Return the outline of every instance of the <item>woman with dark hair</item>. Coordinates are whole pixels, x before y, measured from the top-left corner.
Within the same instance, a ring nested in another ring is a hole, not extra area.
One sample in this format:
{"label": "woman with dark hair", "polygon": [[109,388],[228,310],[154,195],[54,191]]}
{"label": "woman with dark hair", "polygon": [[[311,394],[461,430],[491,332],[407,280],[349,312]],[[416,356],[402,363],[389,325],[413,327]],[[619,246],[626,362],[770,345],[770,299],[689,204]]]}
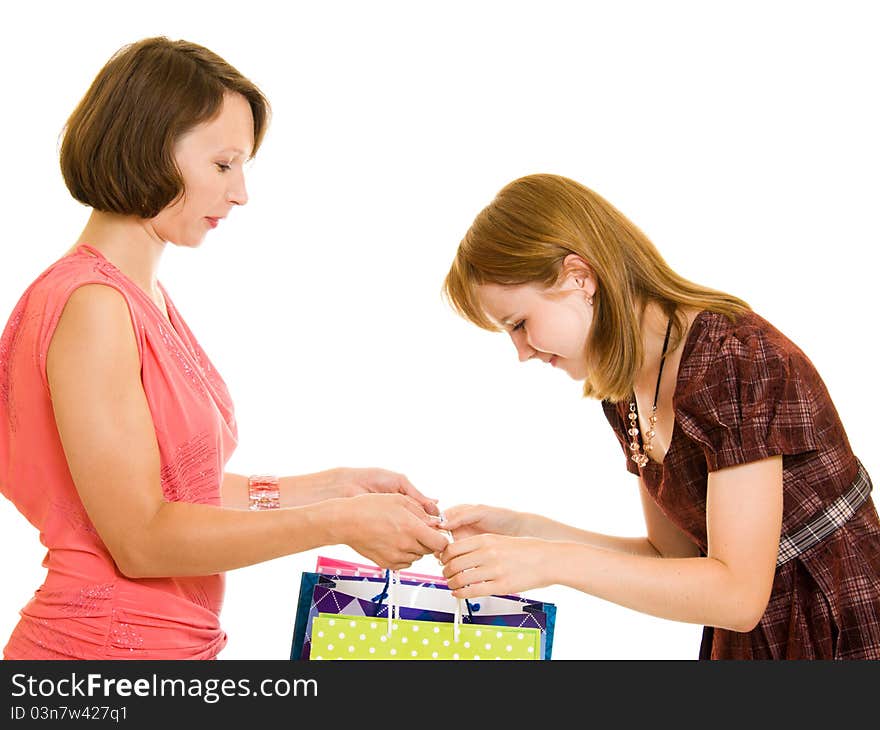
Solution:
{"label": "woman with dark hair", "polygon": [[594,533],[535,515],[481,505],[461,505],[445,510],[446,526],[456,538],[440,555],[450,587],[458,598],[516,592],[558,583],[660,618],[705,625],[701,657],[743,659],[880,658],[880,527],[867,472],[854,453],[826,388],[810,360],[796,345],[737,297],[690,282],[670,269],[646,235],[601,196],[573,180],[553,175],[530,175],[510,182],[478,216],[461,242],[443,289],[457,313],[484,329],[509,333],[520,360],[539,359],[584,383],[584,396],[598,399],[626,457],[627,470],[638,478],[647,532],[641,539]]}
{"label": "woman with dark hair", "polygon": [[0,340],[0,489],[38,530],[46,549],[46,580],[26,606],[3,652],[6,659],[212,659],[226,645],[226,635],[219,622],[225,571],[325,545],[346,544],[382,567],[399,569],[448,543],[437,527],[436,502],[422,495],[403,475],[380,469],[333,469],[315,474],[281,477],[225,474],[225,466],[238,440],[230,392],[157,278],[161,255],[168,244],[194,248],[236,207],[247,203],[243,164],[259,150],[271,109],[259,89],[216,54],[196,44],[157,37],[124,47],[107,62],[68,121],[61,148],[61,168],[70,193],[93,211],[77,242],[29,286],[15,307]]}

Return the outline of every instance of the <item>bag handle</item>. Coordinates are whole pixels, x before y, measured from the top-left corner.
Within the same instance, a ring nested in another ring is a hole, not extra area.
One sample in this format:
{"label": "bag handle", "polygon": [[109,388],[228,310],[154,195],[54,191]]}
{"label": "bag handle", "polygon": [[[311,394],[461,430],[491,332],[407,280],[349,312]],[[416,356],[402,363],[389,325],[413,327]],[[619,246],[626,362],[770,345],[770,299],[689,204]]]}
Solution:
{"label": "bag handle", "polygon": [[[387,618],[387,636],[391,635],[393,628],[393,618],[396,613],[399,619],[399,604],[397,596],[397,588],[400,584],[400,571],[386,569],[385,583],[382,592],[371,600],[380,602],[388,597]],[[453,641],[458,642],[462,617],[462,603],[466,605],[469,619],[473,620],[472,607],[468,599],[456,599],[456,607],[453,619]],[[440,524],[446,523],[445,516],[442,511],[438,514]],[[454,540],[451,531],[444,530],[450,543]]]}
{"label": "bag handle", "polygon": [[[457,643],[459,638],[460,626],[462,622],[462,599],[456,599],[456,608],[453,620],[453,640]],[[472,621],[473,615],[470,603],[466,598],[463,602],[466,604],[469,617]],[[444,514],[441,510],[439,513],[439,521],[441,525],[445,523],[446,519]],[[445,530],[449,542],[453,542],[454,538],[451,531]]]}

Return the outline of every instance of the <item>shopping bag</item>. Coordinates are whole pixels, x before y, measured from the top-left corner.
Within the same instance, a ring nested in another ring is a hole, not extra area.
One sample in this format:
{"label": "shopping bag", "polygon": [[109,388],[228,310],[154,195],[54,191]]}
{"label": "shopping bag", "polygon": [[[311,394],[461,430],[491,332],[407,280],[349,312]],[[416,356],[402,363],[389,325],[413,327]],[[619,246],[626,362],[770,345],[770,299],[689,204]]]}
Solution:
{"label": "shopping bag", "polygon": [[[381,616],[387,615],[386,593],[382,594],[386,579],[387,572],[375,566],[372,570],[367,565],[363,575],[355,575],[351,569],[352,564],[341,566],[333,566],[351,575],[323,575],[317,572],[303,572],[301,577],[290,658],[294,660],[309,658],[311,625],[312,619],[321,611],[329,613],[351,613],[356,615]],[[363,600],[357,600],[355,596],[346,593],[341,589],[337,590],[338,580],[348,578],[368,583],[368,594]],[[328,565],[319,558],[317,568],[326,570]],[[415,581],[406,580],[406,584],[430,585],[423,581]],[[411,616],[407,610],[407,618]],[[445,614],[440,620],[447,618]]]}
{"label": "shopping bag", "polygon": [[[310,654],[311,622],[320,613],[386,618],[389,607],[386,601],[387,583],[375,579],[363,578],[359,579],[330,577],[304,573],[302,579],[293,641],[291,651],[291,659],[308,659]],[[555,622],[555,606],[519,596],[489,596],[476,601],[463,602],[466,608],[462,616],[463,623],[521,628],[538,628],[541,632],[542,658],[549,659],[552,653],[552,641]],[[396,588],[396,616],[403,619],[429,621],[454,622],[457,602],[446,587],[422,582],[402,581]]]}
{"label": "shopping bag", "polygon": [[313,619],[311,660],[345,659],[466,660],[497,659],[514,660],[540,660],[540,632],[537,628],[489,627],[462,623],[456,634],[452,624],[445,622],[393,619],[390,632],[386,630],[386,622],[371,617],[338,615],[320,613]]}
{"label": "shopping bag", "polygon": [[[341,576],[304,572],[301,579],[290,658],[294,660],[311,658],[313,621],[320,614],[388,619],[388,574],[384,579],[368,576]],[[463,601],[465,609],[462,613],[461,625],[494,626],[512,628],[532,628],[539,631],[540,643],[539,658],[551,659],[556,611],[554,604],[514,595],[501,596],[487,596],[475,601]],[[429,580],[402,580],[395,587],[396,617],[404,620],[431,621],[452,624],[460,604],[451,594],[444,581],[438,577],[417,574]]]}

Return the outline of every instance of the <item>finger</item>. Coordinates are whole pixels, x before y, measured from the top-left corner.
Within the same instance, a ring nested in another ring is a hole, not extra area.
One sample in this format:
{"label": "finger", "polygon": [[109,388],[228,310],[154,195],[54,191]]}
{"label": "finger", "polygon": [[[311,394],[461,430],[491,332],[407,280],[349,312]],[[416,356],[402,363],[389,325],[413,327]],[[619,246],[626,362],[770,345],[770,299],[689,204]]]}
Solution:
{"label": "finger", "polygon": [[493,572],[485,566],[480,566],[467,569],[450,576],[446,576],[448,586],[452,589],[460,589],[472,584],[477,584],[485,581],[494,579],[496,577]]}
{"label": "finger", "polygon": [[[417,517],[417,522],[412,525],[412,535],[419,545],[420,556],[432,553],[438,554],[445,548],[449,541],[449,536],[436,517],[427,514],[417,505],[406,503],[405,505],[413,515]],[[400,527],[405,527],[403,522]]]}
{"label": "finger", "polygon": [[469,527],[470,526],[466,526],[457,529],[451,533],[453,540],[461,540],[475,535],[476,534],[486,534],[484,533],[474,532],[474,529]]}
{"label": "finger", "polygon": [[399,569],[402,570],[411,567],[413,563],[424,558],[425,552],[409,548],[404,550],[399,559],[407,563],[405,567]]}
{"label": "finger", "polygon": [[482,516],[482,511],[475,505],[457,505],[443,511],[446,518],[446,529],[452,531],[464,526],[472,524],[479,521]]}
{"label": "finger", "polygon": [[428,525],[435,529],[441,530],[447,532],[445,524],[441,513],[441,515],[434,516],[436,515],[427,515],[423,521]]}
{"label": "finger", "polygon": [[436,530],[429,530],[427,536],[418,535],[418,540],[420,544],[424,549],[423,554],[438,552],[448,544],[448,539],[444,533]]}
{"label": "finger", "polygon": [[433,499],[425,497],[425,501],[422,503],[426,512],[433,516],[439,516],[440,513],[438,505],[437,507],[438,500]]}
{"label": "finger", "polygon": [[373,561],[381,568],[391,570],[404,570],[410,567],[414,561],[423,557],[407,548],[396,550],[385,556],[383,561]]}
{"label": "finger", "polygon": [[403,503],[406,508],[415,515],[424,521],[425,521],[428,516],[424,508],[420,502],[410,495],[403,495]]}
{"label": "finger", "polygon": [[435,549],[434,545],[424,543],[420,540],[418,544],[420,552],[419,553],[419,559],[428,555],[432,555],[436,556],[438,553]]}
{"label": "finger", "polygon": [[429,515],[439,515],[439,510],[437,506],[438,500],[426,496],[419,490],[404,476],[400,474],[398,484],[398,491],[416,500]]}
{"label": "finger", "polygon": [[440,559],[444,564],[457,557],[476,550],[481,544],[478,539],[479,535],[474,537],[467,538],[449,543],[441,554]]}
{"label": "finger", "polygon": [[469,599],[487,597],[493,595],[503,595],[503,590],[496,581],[489,580],[477,583],[473,583],[464,587],[458,588],[451,590],[452,595],[456,598],[461,599]]}
{"label": "finger", "polygon": [[465,571],[469,571],[474,569],[481,565],[484,556],[478,551],[473,551],[449,561],[444,564],[442,572],[443,576],[448,579]]}
{"label": "finger", "polygon": [[418,542],[423,549],[422,555],[442,551],[448,544],[448,537],[440,530],[424,525],[419,525],[415,533],[415,536]]}
{"label": "finger", "polygon": [[424,523],[436,528],[437,526],[444,530],[446,529],[445,524],[440,525],[440,515],[436,505],[429,503],[436,514],[432,514],[426,511],[424,504],[418,501],[413,497],[409,495],[405,495],[405,506]]}

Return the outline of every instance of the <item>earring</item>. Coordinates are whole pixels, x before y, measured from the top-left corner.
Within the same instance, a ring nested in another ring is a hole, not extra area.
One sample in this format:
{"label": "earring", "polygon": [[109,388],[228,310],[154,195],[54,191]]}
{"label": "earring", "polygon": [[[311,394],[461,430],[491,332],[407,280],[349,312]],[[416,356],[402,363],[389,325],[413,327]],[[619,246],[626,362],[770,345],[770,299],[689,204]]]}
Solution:
{"label": "earring", "polygon": [[592,296],[588,296],[587,299],[588,306],[592,307],[593,305],[593,298]]}

